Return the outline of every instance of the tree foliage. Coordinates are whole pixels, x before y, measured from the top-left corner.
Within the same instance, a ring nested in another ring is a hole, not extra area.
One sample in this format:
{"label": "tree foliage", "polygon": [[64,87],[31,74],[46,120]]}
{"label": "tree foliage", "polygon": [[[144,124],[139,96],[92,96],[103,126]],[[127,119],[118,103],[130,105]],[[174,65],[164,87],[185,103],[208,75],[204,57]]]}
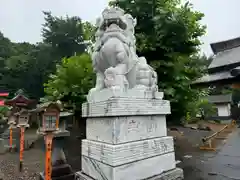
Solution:
{"label": "tree foliage", "polygon": [[137,45],[137,51],[139,56],[145,56],[149,63],[154,67],[158,74],[159,78],[159,88],[163,90],[165,94],[165,98],[171,101],[172,112],[171,119],[179,121],[179,118],[185,116],[189,103],[198,100],[202,94],[201,90],[194,89],[190,86],[191,82],[202,76],[206,69],[206,65],[203,59],[199,54],[199,46],[201,43],[199,39],[205,32],[205,27],[200,24],[203,14],[199,12],[193,11],[192,7],[190,3],[181,4],[180,0],[135,0],[131,1],[127,0],[123,0],[119,1],[115,0],[110,2],[110,6],[118,6],[120,7],[137,19],[136,33]]}
{"label": "tree foliage", "polygon": [[83,53],[86,49],[86,45],[83,43],[84,41],[83,24],[81,18],[75,16],[71,17],[66,16],[65,18],[61,17],[56,17],[52,16],[51,12],[43,12],[45,16],[45,23],[42,30],[43,42],[44,42],[51,45],[56,55],[60,57],[60,59],[63,57],[70,57],[76,54]]}
{"label": "tree foliage", "polygon": [[84,53],[85,54],[83,54],[79,56],[73,56],[69,58],[64,58],[62,61],[61,65],[58,65],[57,68],[56,73],[51,75],[49,81],[45,85],[45,91],[47,95],[47,98],[51,100],[60,100],[62,101],[66,104],[72,106],[76,109],[81,107],[81,103],[85,100],[85,96],[88,92],[91,87],[93,87],[93,84],[95,76],[93,72],[92,67],[91,59],[89,55]]}
{"label": "tree foliage", "polygon": [[45,95],[43,84],[47,82],[50,74],[56,72],[56,65],[60,63],[63,57],[69,57],[76,54],[81,54],[85,52],[87,46],[84,41],[89,37],[94,26],[87,22],[83,23],[79,17],[55,17],[49,12],[44,12],[45,18],[45,22],[42,28],[42,33],[43,41],[36,44],[32,44],[24,42],[22,43],[13,43],[0,32],[0,90],[6,90],[12,94],[19,89],[24,89],[31,98],[39,99]]}

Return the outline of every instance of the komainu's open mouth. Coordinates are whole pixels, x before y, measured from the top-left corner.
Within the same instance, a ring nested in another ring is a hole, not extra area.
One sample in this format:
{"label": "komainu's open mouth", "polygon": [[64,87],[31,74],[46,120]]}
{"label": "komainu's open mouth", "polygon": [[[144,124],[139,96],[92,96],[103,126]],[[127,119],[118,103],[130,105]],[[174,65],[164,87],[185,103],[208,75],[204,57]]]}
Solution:
{"label": "komainu's open mouth", "polygon": [[127,27],[126,23],[125,23],[120,19],[122,18],[117,18],[113,19],[105,19],[101,27],[101,30],[102,28],[105,32],[107,29],[112,29],[112,28],[113,25],[117,26],[113,28],[113,29],[117,29],[115,30],[120,29],[117,31],[121,30],[125,30]]}

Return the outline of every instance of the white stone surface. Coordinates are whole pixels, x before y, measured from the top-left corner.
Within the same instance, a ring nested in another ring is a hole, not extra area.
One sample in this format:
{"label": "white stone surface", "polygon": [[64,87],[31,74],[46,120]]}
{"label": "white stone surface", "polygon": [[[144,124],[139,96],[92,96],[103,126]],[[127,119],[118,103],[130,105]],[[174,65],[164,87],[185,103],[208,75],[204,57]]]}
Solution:
{"label": "white stone surface", "polygon": [[[147,64],[147,60],[143,57],[139,57],[136,53],[136,39],[134,35],[135,29],[136,21],[130,14],[126,14],[122,9],[115,7],[111,8],[106,8],[103,12],[101,17],[99,17],[96,25],[97,29],[95,36],[96,42],[95,42],[92,55],[93,67],[96,73],[96,83],[95,87],[90,90],[87,99],[90,102],[94,101],[99,98],[97,97],[99,92],[105,89],[117,89],[123,92],[136,87],[147,88],[151,89],[152,94],[158,90],[157,83],[157,74],[152,67]],[[106,22],[111,22],[111,23],[106,26]]]}
{"label": "white stone surface", "polygon": [[231,107],[229,103],[227,104],[218,104],[214,105],[216,106],[218,112],[218,116],[230,116],[231,114]]}
{"label": "white stone surface", "polygon": [[112,166],[117,166],[132,162],[137,161],[155,156],[160,155],[167,153],[174,152],[173,138],[171,137],[164,137],[160,138],[149,139],[141,141],[136,141],[128,143],[113,145],[99,142],[87,140],[83,140],[82,143],[82,155],[83,155],[101,162]]}
{"label": "white stone surface", "polygon": [[86,133],[87,139],[92,140],[103,142],[111,144],[116,144],[147,139],[151,138],[162,137],[167,136],[166,119],[165,115],[154,115],[150,116],[133,116],[125,117],[127,116],[115,117],[110,117],[92,118],[88,118],[86,123],[87,127]]}
{"label": "white stone surface", "polygon": [[[183,170],[179,168],[175,168],[175,169],[168,171],[153,177],[145,179],[143,180],[182,180],[184,179]],[[76,180],[93,180],[92,178],[83,173],[83,172],[80,171],[75,173],[76,177]],[[127,179],[125,180],[131,180],[131,178]]]}
{"label": "white stone surface", "polygon": [[152,177],[163,173],[163,172],[171,170],[176,168],[175,161],[175,157],[174,152],[166,154],[134,162],[126,164],[119,166],[113,167],[95,160],[87,157],[86,156],[82,156],[82,171],[94,179],[99,180],[125,180],[129,179],[134,180],[140,180]]}
{"label": "white stone surface", "polygon": [[116,90],[110,89],[104,89],[100,91],[93,94],[92,95],[91,103],[105,101],[112,98],[132,98],[130,99],[136,98],[153,99],[163,99],[164,94],[162,93],[164,92],[154,92],[150,89],[140,89],[135,88],[127,90],[127,92],[122,92],[121,90],[117,89]]}
{"label": "white stone surface", "polygon": [[166,100],[154,99],[149,99],[123,98],[112,98],[106,101],[93,103],[84,103],[82,106],[82,116],[85,117],[98,117],[119,116],[123,116],[142,115],[151,115],[170,114],[171,110],[170,109],[170,102]]}

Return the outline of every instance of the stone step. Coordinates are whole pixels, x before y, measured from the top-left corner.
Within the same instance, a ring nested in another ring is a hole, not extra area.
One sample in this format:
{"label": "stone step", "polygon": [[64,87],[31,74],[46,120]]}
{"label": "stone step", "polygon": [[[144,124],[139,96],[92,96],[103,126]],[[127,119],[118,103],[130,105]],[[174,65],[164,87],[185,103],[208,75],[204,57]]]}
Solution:
{"label": "stone step", "polygon": [[154,138],[140,141],[131,142],[122,144],[115,145],[103,143],[95,141],[86,140],[82,140],[82,155],[83,155],[101,162],[107,164],[111,166],[117,166],[152,157],[165,154],[167,153],[174,152],[173,138],[171,137],[162,137],[158,138]]}
{"label": "stone step", "polygon": [[156,156],[138,161],[137,161],[119,166],[114,167],[93,159],[85,156],[82,156],[82,172],[96,180],[107,180],[105,179],[114,180],[122,180],[129,179],[133,180],[146,179],[152,177],[153,175],[157,175],[176,168],[175,156],[174,152],[170,152],[172,153],[167,153],[163,155]]}

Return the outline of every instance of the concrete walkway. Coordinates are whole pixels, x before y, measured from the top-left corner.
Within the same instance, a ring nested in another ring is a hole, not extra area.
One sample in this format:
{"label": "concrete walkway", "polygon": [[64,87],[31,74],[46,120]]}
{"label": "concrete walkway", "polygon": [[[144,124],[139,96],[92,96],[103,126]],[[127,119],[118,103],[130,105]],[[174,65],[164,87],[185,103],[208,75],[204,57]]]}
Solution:
{"label": "concrete walkway", "polygon": [[226,143],[216,155],[212,160],[208,161],[208,174],[214,176],[210,179],[222,180],[229,179],[240,180],[240,129],[238,128],[237,130],[232,133]]}
{"label": "concrete walkway", "polygon": [[217,152],[206,152],[199,154],[190,154],[193,158],[183,158],[183,162],[179,165],[184,169],[185,176],[185,180],[240,180],[240,129],[238,128],[231,134],[224,145],[220,146]]}

